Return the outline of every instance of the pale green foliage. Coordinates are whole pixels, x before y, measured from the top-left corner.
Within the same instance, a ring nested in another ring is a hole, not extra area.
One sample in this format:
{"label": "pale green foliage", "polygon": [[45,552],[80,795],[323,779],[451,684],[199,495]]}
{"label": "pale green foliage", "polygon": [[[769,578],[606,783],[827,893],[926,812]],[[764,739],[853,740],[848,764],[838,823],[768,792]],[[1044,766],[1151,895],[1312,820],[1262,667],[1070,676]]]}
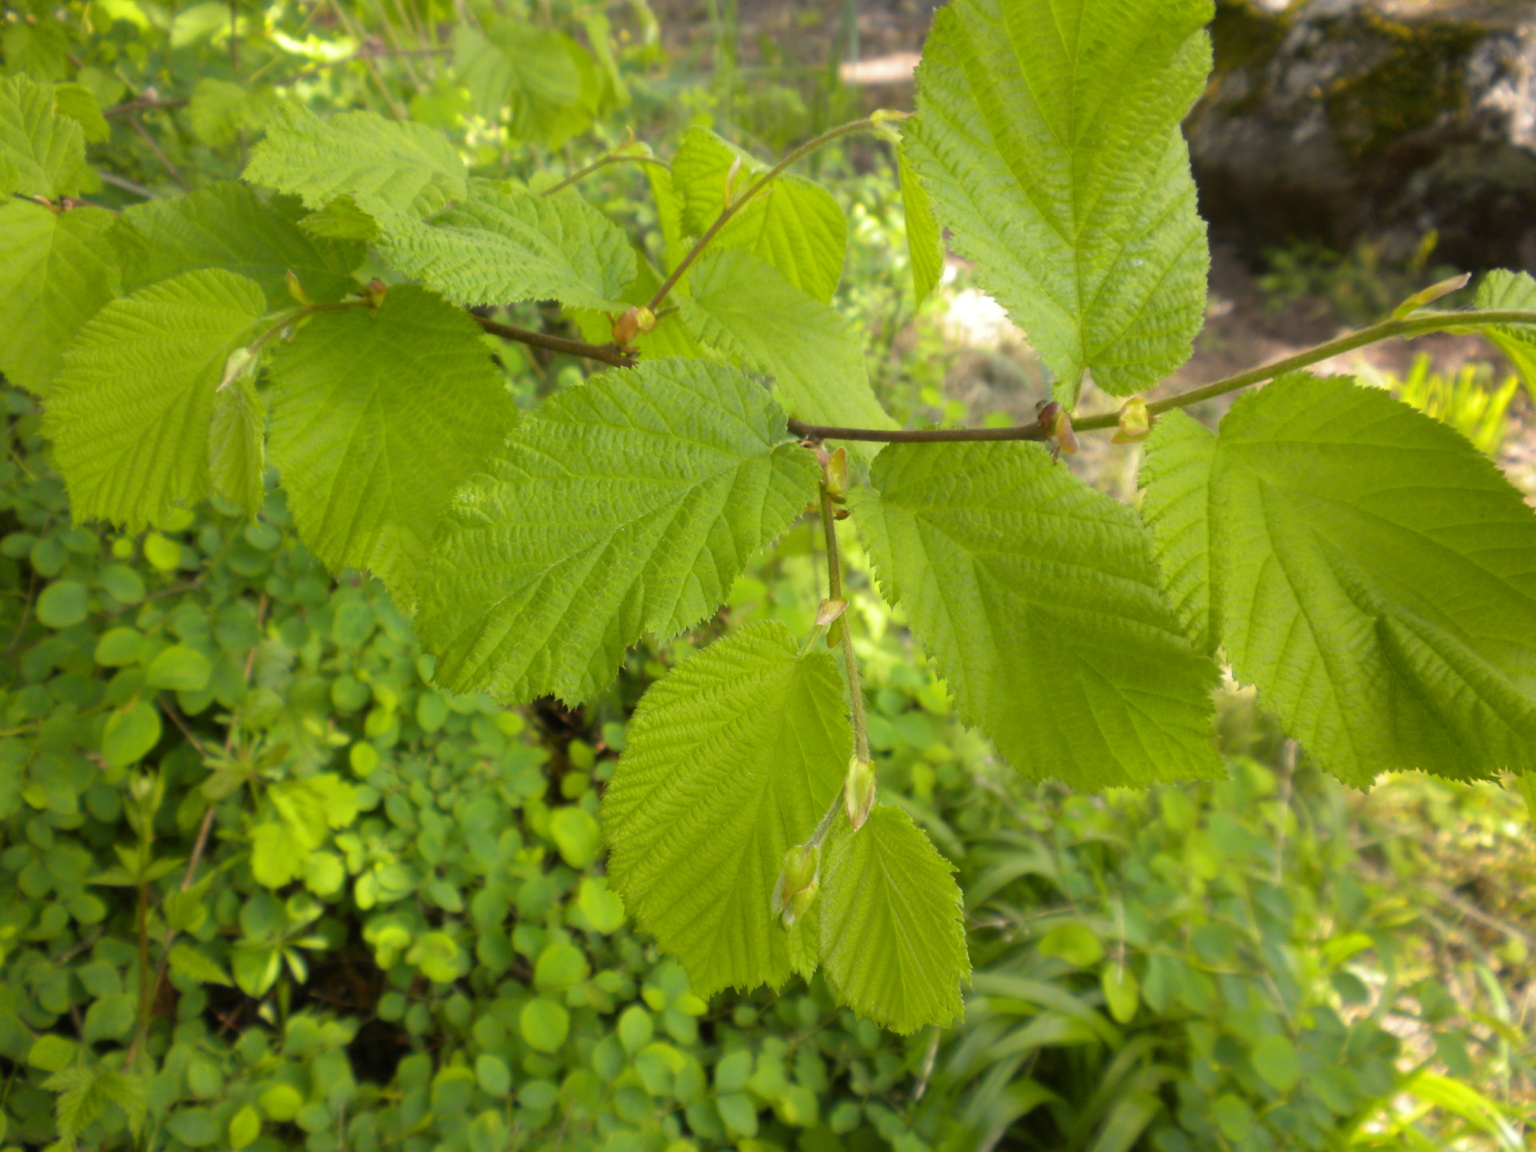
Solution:
{"label": "pale green foliage", "polygon": [[209,432],[209,465],[211,490],[234,504],[253,517],[260,511],[264,499],[265,445],[265,410],[251,376],[241,373],[216,394]]}
{"label": "pale green foliage", "polygon": [[744,367],[772,377],[789,414],[816,423],[882,428],[896,427],[870,389],[862,345],[847,321],[833,308],[806,297],[760,260],[744,249],[708,253],[696,262],[691,273],[691,297],[680,298],[681,317],[704,344],[740,361]]}
{"label": "pale green foliage", "polygon": [[193,504],[210,492],[209,444],[215,397],[229,354],[247,337],[266,307],[262,292],[254,282],[218,268],[189,272],[107,304],[85,327],[68,350],[50,392],[44,425],[55,446],[55,463],[66,483],[76,518],[99,517],[137,531],[161,519],[174,508]]}
{"label": "pale green foliage", "polygon": [[442,209],[449,201],[466,196],[467,171],[450,142],[438,131],[418,123],[391,121],[369,111],[342,112],[327,123],[294,101],[281,104],[268,127],[266,138],[254,148],[243,179],[301,197],[307,208],[320,209],[339,197],[348,197],[356,208],[374,218],[384,231],[415,222]]}
{"label": "pale green foliage", "polygon": [[[823,303],[830,302],[842,275],[847,239],[847,220],[841,208],[825,187],[788,172],[739,210],[713,239],[713,248],[744,248],[774,267],[793,287]],[[726,185],[734,163],[741,162],[732,182],[732,200],[739,198],[763,172],[765,167],[709,131],[695,128],[686,132],[672,166],[672,183],[682,201],[682,225],[686,234],[701,235],[714,221],[725,204]]]}
{"label": "pale green foliage", "polygon": [[231,143],[243,132],[254,133],[262,129],[277,106],[277,98],[271,88],[265,86],[249,89],[237,83],[205,76],[200,79],[194,88],[187,112],[193,132],[203,143],[217,147]]}
{"label": "pale green foliage", "polygon": [[101,209],[86,206],[58,213],[40,205],[13,200],[0,204],[0,369],[11,382],[38,395],[46,395],[65,347],[90,317],[117,293],[119,274],[107,236],[114,217]]}
{"label": "pale green foliage", "polygon": [[744,626],[688,659],[648,692],[628,727],[627,746],[604,796],[603,819],[611,849],[610,876],[638,923],[686,966],[694,992],[705,997],[725,987],[779,986],[792,974],[785,934],[769,903],[787,849],[805,841],[839,790],[852,746],[843,686],[835,661],[825,652],[797,655],[798,644],[782,624],[771,622]]}
{"label": "pale green foliage", "polygon": [[1148,440],[1140,480],[1146,491],[1141,512],[1153,535],[1153,551],[1161,573],[1163,589],[1184,631],[1201,651],[1212,652],[1217,644],[1210,617],[1208,525],[1208,476],[1217,441],[1211,432],[1182,412],[1176,411],[1160,416]]}
{"label": "pale green foliage", "polygon": [[573,704],[609,682],[627,647],[647,631],[666,638],[698,622],[722,602],[731,583],[758,549],[791,523],[816,490],[816,469],[810,455],[785,439],[783,414],[758,385],[728,366],[688,360],[659,360],[604,375],[556,394],[519,428],[489,475],[462,490],[435,549],[416,626],[426,646],[439,656],[438,679],[456,691],[488,690],[507,700],[524,700],[550,692]]}
{"label": "pale green foliage", "polygon": [[269,308],[276,310],[294,305],[285,277],[291,271],[311,300],[336,301],[356,288],[352,272],[365,259],[364,245],[314,237],[296,225],[301,209],[288,197],[265,203],[249,186],[221,181],[183,197],[153,200],[128,208],[118,219],[111,234],[124,272],[124,289],[128,291],[196,268],[217,267],[236,272],[258,283],[265,292]]}
{"label": "pale green foliage", "polygon": [[513,139],[538,143],[555,150],[589,127],[600,93],[600,81],[591,59],[568,35],[553,29],[489,13],[483,21],[484,33],[460,22],[454,29],[454,65],[459,77],[469,91],[476,112],[491,122],[505,123]]}
{"label": "pale green foliage", "polygon": [[61,1070],[47,1079],[44,1086],[61,1093],[57,1107],[57,1117],[60,1135],[64,1140],[73,1142],[109,1105],[116,1105],[122,1112],[132,1130],[136,1133],[142,1125],[147,1112],[147,1090],[143,1080],[109,1068],[76,1065]]}
{"label": "pale green foliage", "polygon": [[0,82],[0,196],[9,197],[13,193],[51,198],[77,192],[84,167],[84,138],[81,124],[68,115],[57,113],[55,89],[22,76],[12,76]]}
{"label": "pale green foliage", "polygon": [[618,299],[635,277],[635,254],[624,234],[572,188],[548,197],[481,187],[467,200],[432,222],[396,232],[380,245],[384,256],[399,270],[417,278],[455,302],[472,306],[532,300],[556,300],[568,306],[622,312]]}
{"label": "pale green foliage", "polygon": [[1100,387],[1120,396],[1141,390],[1183,364],[1204,317],[1207,244],[1179,122],[1205,83],[1211,52],[1202,26],[1212,17],[1208,0],[954,0],[936,18],[918,73],[917,114],[903,129],[913,165],[951,229],[956,250],[976,262],[977,279],[1002,303],[1058,377],[1057,397],[1071,407],[1086,371]]}
{"label": "pale green foliage", "polygon": [[76,121],[80,125],[85,141],[93,143],[105,142],[110,136],[110,129],[95,95],[87,87],[77,83],[58,83],[53,86],[55,112]]}
{"label": "pale green foliage", "polygon": [[914,171],[908,158],[906,145],[897,148],[898,173],[902,196],[909,255],[916,304],[921,304],[942,278],[944,264],[944,245],[931,200]]}
{"label": "pale green foliage", "polygon": [[[1536,281],[1527,273],[1496,270],[1489,273],[1479,285],[1474,306],[1480,310],[1536,310]],[[1524,381],[1529,395],[1536,401],[1536,327],[1496,326],[1486,330],[1485,334],[1503,351]]]}
{"label": "pale green foliage", "polygon": [[1350,379],[1290,375],[1237,402],[1223,422],[1210,470],[1210,564],[1214,618],[1237,677],[1258,687],[1262,701],[1322,765],[1345,781],[1364,786],[1381,773],[1416,768],[1462,779],[1536,768],[1536,521],[1518,493],[1486,458],[1453,430],[1376,390],[1356,387]]}
{"label": "pale green foliage", "polygon": [[822,972],[843,1003],[896,1032],[909,1033],[927,1025],[949,1025],[962,1016],[960,987],[970,976],[960,889],[951,875],[955,871],[906,813],[889,804],[877,805],[858,832],[841,819],[825,847],[819,927]]}
{"label": "pale green foliage", "polygon": [[271,356],[271,454],[288,494],[293,515],[309,547],[332,571],[348,566],[371,569],[408,603],[417,575],[427,563],[427,548],[455,488],[478,469],[514,424],[517,414],[471,318],[421,287],[404,284],[389,290],[377,311],[357,306],[319,314]]}
{"label": "pale green foliage", "polygon": [[890,445],[879,454],[871,472],[871,488],[854,491],[855,518],[888,598],[905,605],[912,628],[947,680],[965,719],[984,728],[1010,763],[1030,777],[1055,776],[1077,787],[1119,786],[1215,775],[1220,768],[1212,746],[1210,691],[1216,686],[1216,668],[1184,640],[1161,598],[1145,535],[1131,510],[1076,480],[1038,445],[1002,442],[946,445]]}

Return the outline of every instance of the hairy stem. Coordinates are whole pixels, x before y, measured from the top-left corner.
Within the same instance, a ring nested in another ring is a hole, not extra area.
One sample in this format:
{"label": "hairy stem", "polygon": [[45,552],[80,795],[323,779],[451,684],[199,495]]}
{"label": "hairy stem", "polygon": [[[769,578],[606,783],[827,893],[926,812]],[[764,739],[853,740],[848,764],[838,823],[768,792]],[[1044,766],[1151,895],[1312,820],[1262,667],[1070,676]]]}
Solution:
{"label": "hairy stem", "polygon": [[724,206],[720,213],[679,262],[655,293],[647,306],[654,313],[660,309],[667,295],[681,277],[731,218],[769,186],[776,178],[795,162],[828,143],[847,135],[863,131],[877,130],[881,123],[898,118],[887,112],[880,118],[870,117],[835,127],[793,149],[740,196]]}
{"label": "hairy stem", "polygon": [[[839,620],[842,626],[842,644],[849,687],[851,711],[858,759],[870,760],[865,705],[857,662],[845,611]],[[821,495],[821,510],[828,556],[829,580],[829,596],[833,599],[843,599],[841,564],[835,525],[835,509],[830,494],[823,488]]]}
{"label": "hairy stem", "polygon": [[635,362],[635,354],[614,344],[596,345],[514,327],[482,317],[473,316],[485,331],[504,339],[601,362],[617,367],[631,367]]}
{"label": "hairy stem", "polygon": [[[1386,321],[1337,338],[1289,357],[1147,404],[1147,411],[1153,415],[1184,407],[1284,375],[1365,346],[1392,338],[1412,338],[1434,332],[1506,324],[1536,325],[1536,312],[1507,310],[1430,313]],[[834,439],[890,443],[923,443],[1001,441],[1046,441],[1051,434],[1037,423],[1001,428],[891,430],[815,425],[789,418],[787,425],[789,432],[799,438],[816,441]],[[1073,419],[1073,429],[1078,432],[1111,429],[1119,426],[1119,412]]]}
{"label": "hairy stem", "polygon": [[602,156],[574,172],[554,185],[539,194],[548,197],[578,182],[594,172],[608,165],[629,162],[667,167],[663,161],[650,156],[628,153],[624,150],[635,145],[627,144]]}
{"label": "hairy stem", "polygon": [[[1149,404],[1146,409],[1152,415],[1187,406],[1301,369],[1346,352],[1388,339],[1416,337],[1437,331],[1502,324],[1536,325],[1536,312],[1497,310],[1435,313],[1390,320],[1350,333],[1291,356]],[[1073,421],[1076,431],[1112,428],[1118,426],[1118,415],[1112,413]]]}

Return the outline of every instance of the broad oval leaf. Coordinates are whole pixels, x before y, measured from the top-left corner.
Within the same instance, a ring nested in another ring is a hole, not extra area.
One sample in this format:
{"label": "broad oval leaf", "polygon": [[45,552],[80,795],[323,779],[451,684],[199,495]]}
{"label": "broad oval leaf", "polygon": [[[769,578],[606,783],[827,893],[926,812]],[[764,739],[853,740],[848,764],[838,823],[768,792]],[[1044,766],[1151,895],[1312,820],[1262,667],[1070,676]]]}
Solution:
{"label": "broad oval leaf", "polygon": [[695,992],[703,997],[726,987],[780,986],[792,973],[786,934],[772,911],[771,896],[787,849],[806,840],[840,789],[852,745],[843,686],[835,661],[825,652],[802,655],[789,631],[777,621],[742,626],[682,663],[646,693],[627,730],[627,745],[604,796],[603,822],[611,847],[610,876],[636,921],[684,964]]}
{"label": "broad oval leaf", "polygon": [[856,833],[841,819],[824,850],[819,928],[822,971],[842,1002],[887,1028],[906,1034],[928,1025],[947,1026],[962,1016],[961,987],[970,977],[961,892],[952,875],[954,870],[905,812],[889,804],[879,804]]}
{"label": "broad oval leaf", "polygon": [[1131,510],[1054,466],[1042,447],[1017,441],[953,445],[890,445],[875,459],[870,488],[853,493],[856,520],[889,600],[905,603],[913,630],[950,684],[964,719],[983,728],[1009,762],[1029,777],[1057,776],[1075,787],[1122,786],[1220,774],[1213,739],[1210,693],[1216,685],[1217,669],[1186,642],[1162,600],[1144,532]]}
{"label": "broad oval leaf", "polygon": [[902,195],[905,229],[916,304],[921,305],[942,277],[944,266],[944,247],[941,230],[935,216],[931,199],[913,170],[907,152],[907,147],[904,143],[897,150],[898,176]]}
{"label": "broad oval leaf", "polygon": [[678,300],[682,317],[699,340],[752,370],[773,378],[788,413],[814,423],[874,428],[895,428],[895,421],[884,411],[870,386],[862,345],[848,322],[832,307],[812,299],[783,279],[776,270],[744,249],[707,252],[692,268],[690,284],[692,295]]}
{"label": "broad oval leaf", "polygon": [[1108,392],[1122,396],[1145,388],[1186,361],[1204,316],[1208,249],[1179,122],[1203,87],[1210,65],[1209,39],[1200,28],[1212,17],[1211,0],[955,0],[938,14],[917,73],[917,115],[902,127],[912,163],[951,231],[954,248],[976,262],[977,278],[1007,309],[1058,377],[1057,397],[1071,407],[1086,373]]}
{"label": "broad oval leaf", "polygon": [[588,698],[612,679],[626,648],[646,632],[668,637],[690,627],[719,605],[753,553],[793,521],[817,490],[818,472],[811,455],[785,439],[784,416],[762,388],[728,365],[664,358],[605,374],[555,395],[521,426],[487,476],[465,486],[435,546],[416,629],[426,647],[438,656],[437,679],[457,692],[488,690],[508,701],[552,693],[571,703]]}
{"label": "broad oval leaf", "polygon": [[457,303],[473,306],[533,300],[556,300],[567,306],[621,312],[626,305],[617,302],[636,275],[635,254],[623,232],[570,188],[550,197],[478,188],[473,198],[448,211],[432,223],[398,231],[379,245],[384,256],[398,269],[421,280]]}
{"label": "broad oval leaf", "polygon": [[107,304],[84,328],[67,352],[48,397],[43,430],[55,444],[55,463],[64,478],[76,518],[101,517],[136,531],[160,520],[174,508],[193,504],[210,492],[210,433],[219,385],[230,353],[248,337],[267,307],[260,286],[245,278],[217,268],[184,273]]}
{"label": "broad oval leaf", "polygon": [[[1536,312],[1536,281],[1528,273],[1494,269],[1480,282],[1474,306],[1479,310],[1512,310]],[[1536,400],[1536,325],[1499,325],[1486,328],[1484,332],[1506,355],[1525,383],[1529,395]]]}
{"label": "broad oval leaf", "polygon": [[325,122],[294,100],[282,103],[268,126],[266,138],[254,148],[243,179],[300,197],[308,208],[319,209],[344,196],[386,230],[419,221],[467,193],[467,170],[448,139],[438,130],[419,123],[388,120],[372,111],[345,112]]}
{"label": "broad oval leaf", "polygon": [[1454,431],[1378,390],[1356,387],[1350,379],[1292,374],[1237,402],[1224,419],[1210,471],[1210,557],[1215,618],[1237,677],[1258,687],[1261,700],[1324,767],[1349,783],[1365,787],[1380,773],[1415,768],[1460,779],[1536,770],[1536,517],[1494,465]]}
{"label": "broad oval leaf", "polygon": [[105,210],[87,206],[56,212],[42,205],[13,199],[0,203],[0,368],[10,383],[41,396],[47,394],[64,351],[86,321],[117,294],[121,276],[108,236],[115,221]]}
{"label": "broad oval leaf", "polygon": [[270,449],[303,540],[332,571],[348,565],[373,570],[408,602],[416,577],[427,562],[428,546],[457,486],[481,467],[516,421],[516,410],[470,317],[420,286],[402,285],[389,290],[377,311],[359,306],[319,314],[272,355]]}
{"label": "broad oval leaf", "polygon": [[335,301],[356,290],[352,273],[365,259],[363,244],[313,237],[296,224],[301,210],[291,197],[264,203],[252,188],[231,182],[219,182],[182,197],[152,200],[126,209],[118,219],[112,235],[124,269],[125,288],[130,291],[192,269],[217,266],[244,276],[260,284],[273,311],[294,305],[286,283],[291,271],[311,300]]}

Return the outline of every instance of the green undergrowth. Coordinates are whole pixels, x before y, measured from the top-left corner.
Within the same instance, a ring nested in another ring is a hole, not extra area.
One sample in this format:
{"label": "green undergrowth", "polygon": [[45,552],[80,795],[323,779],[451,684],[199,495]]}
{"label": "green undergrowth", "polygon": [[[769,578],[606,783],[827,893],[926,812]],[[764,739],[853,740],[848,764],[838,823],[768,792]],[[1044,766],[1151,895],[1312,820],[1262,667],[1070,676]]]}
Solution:
{"label": "green undergrowth", "polygon": [[[1520,1096],[1525,1048],[1518,1005],[1489,1005],[1490,983],[1473,980],[1436,999],[1438,937],[1401,892],[1455,851],[1456,829],[1492,809],[1440,800],[1441,843],[1407,855],[1361,835],[1340,787],[1303,770],[1287,785],[1273,732],[1230,703],[1222,727],[1237,770],[1232,782],[1078,798],[1018,782],[952,714],[952,702],[894,611],[872,594],[862,553],[848,556],[883,797],[905,809],[962,872],[976,966],[962,1029],[897,1038],[837,1007],[822,979],[704,1005],[680,967],[631,930],[606,880],[594,811],[639,692],[675,655],[665,648],[633,654],[617,688],[581,713],[542,703],[515,712],[429,687],[431,669],[377,584],[327,578],[297,541],[275,497],[254,525],[205,506],[132,540],[70,526],[61,486],[47,469],[30,403],[12,392],[0,540],[0,636],[8,643],[0,710],[0,920],[0,1148],[510,1149],[775,1150],[1033,1148],[1335,1148],[1339,1132],[1378,1132],[1394,1096],[1440,1089],[1442,1100],[1414,1130],[1500,1132],[1497,1099]],[[718,625],[775,620],[803,633],[815,611],[816,536],[803,524],[734,586]],[[1507,943],[1479,960],[1508,984],[1525,969]],[[1406,1050],[1381,1024],[1422,1003]]]}

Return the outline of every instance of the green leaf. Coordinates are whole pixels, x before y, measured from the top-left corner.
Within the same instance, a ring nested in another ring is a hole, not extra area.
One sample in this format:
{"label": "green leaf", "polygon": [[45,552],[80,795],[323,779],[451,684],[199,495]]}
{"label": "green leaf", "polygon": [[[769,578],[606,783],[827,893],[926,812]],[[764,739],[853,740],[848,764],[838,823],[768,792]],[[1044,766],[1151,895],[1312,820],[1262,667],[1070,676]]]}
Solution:
{"label": "green leaf", "polygon": [[415,941],[405,956],[406,963],[413,965],[429,979],[438,983],[452,983],[460,973],[459,962],[462,950],[452,937],[441,931],[426,932]]}
{"label": "green leaf", "polygon": [[690,278],[692,296],[679,298],[680,315],[704,343],[731,357],[740,357],[743,367],[772,377],[788,414],[818,424],[881,428],[896,427],[870,389],[863,347],[848,322],[834,308],[810,299],[751,253],[738,249],[707,253],[694,264]]}
{"label": "green leaf", "polygon": [[171,948],[168,959],[171,970],[178,975],[201,984],[209,983],[229,986],[233,983],[222,968],[193,945],[179,942]]}
{"label": "green leaf", "polygon": [[307,207],[317,210],[343,195],[386,230],[418,221],[467,194],[467,173],[462,161],[443,132],[415,122],[390,121],[371,111],[344,112],[326,123],[296,101],[282,103],[268,126],[266,138],[254,148],[243,178],[247,181],[299,196]]}
{"label": "green leaf", "polygon": [[695,361],[659,360],[606,374],[556,394],[523,423],[489,473],[463,488],[438,540],[416,627],[424,643],[438,657],[437,682],[458,692],[487,690],[512,701],[553,693],[571,703],[588,698],[611,680],[626,648],[646,632],[670,638],[716,609],[754,552],[792,522],[816,491],[817,469],[809,454],[786,440],[782,415],[763,390],[731,367]]}
{"label": "green leaf", "polygon": [[189,272],[109,303],[88,323],[66,354],[45,410],[44,430],[55,443],[55,464],[66,481],[75,518],[101,517],[138,531],[177,508],[195,503],[209,493],[209,431],[218,387],[230,352],[246,338],[265,309],[263,294],[254,282],[219,269]]}
{"label": "green leaf", "polygon": [[155,657],[146,670],[145,685],[150,690],[164,690],[194,692],[202,691],[207,685],[213,667],[207,657],[194,649],[179,645],[173,645],[164,649]]}
{"label": "green leaf", "polygon": [[0,368],[10,383],[41,396],[47,394],[65,348],[90,318],[116,294],[121,276],[108,237],[113,215],[92,206],[57,212],[37,204],[11,200],[0,204]]}
{"label": "green leaf", "polygon": [[907,148],[904,144],[897,149],[898,173],[903,200],[906,234],[916,303],[920,305],[940,281],[944,266],[944,248],[941,231],[935,215],[932,202],[913,169],[907,153]]}
{"label": "green leaf", "polygon": [[[1489,273],[1478,286],[1474,307],[1479,310],[1522,311],[1536,311],[1536,280],[1527,273],[1496,270]],[[1484,329],[1484,334],[1504,352],[1526,385],[1528,394],[1536,401],[1536,325],[1497,325]]]}
{"label": "green leaf", "polygon": [[252,518],[260,511],[265,498],[265,410],[250,374],[241,373],[216,394],[209,432],[208,453],[211,490],[236,505]]}
{"label": "green leaf", "polygon": [[85,585],[73,580],[58,580],[49,584],[38,598],[36,612],[38,621],[52,629],[63,629],[79,623],[85,619],[90,605],[89,592]]}
{"label": "green leaf", "polygon": [[193,134],[202,142],[213,147],[222,147],[235,141],[241,132],[255,133],[263,128],[276,108],[279,101],[271,87],[263,85],[251,90],[239,84],[206,76],[200,78],[194,88],[187,111]]}
{"label": "green leaf", "polygon": [[122,1040],[133,1030],[137,1012],[137,997],[131,993],[118,993],[103,997],[92,1002],[86,1014],[82,1038],[87,1045],[103,1040]]}
{"label": "green leaf", "polygon": [[884,803],[873,808],[864,826],[855,833],[845,820],[839,820],[824,849],[820,921],[821,970],[841,1002],[885,1027],[904,1034],[928,1025],[947,1026],[962,1016],[960,986],[971,978],[960,891],[951,874],[955,870],[902,810]]}
{"label": "green leaf", "polygon": [[870,488],[853,492],[854,515],[888,599],[904,603],[914,632],[947,680],[963,720],[982,727],[1013,766],[1032,778],[1055,776],[1076,787],[1097,788],[1221,774],[1212,745],[1211,692],[1217,682],[1217,668],[1184,640],[1162,600],[1144,532],[1129,508],[1078,481],[1036,444],[1003,442],[956,445],[890,445],[875,459]]}
{"label": "green leaf", "polygon": [[110,127],[102,113],[101,107],[94,93],[80,83],[56,83],[54,87],[55,110],[59,115],[69,117],[80,125],[84,139],[93,143],[105,142],[110,136]]}
{"label": "green leaf", "polygon": [[954,249],[976,262],[976,278],[1008,310],[1057,377],[1056,396],[1071,407],[1085,375],[1116,396],[1140,391],[1185,362],[1205,314],[1208,249],[1179,122],[1205,85],[1211,49],[1202,27],[1212,16],[1210,0],[955,0],[937,15],[917,75],[917,114],[901,129],[911,162],[951,231]]}
{"label": "green leaf", "polygon": [[581,983],[591,972],[583,952],[572,944],[556,941],[546,946],[540,954],[535,966],[534,977],[535,988],[542,993],[558,993]]}
{"label": "green leaf", "polygon": [[746,624],[683,662],[644,696],[628,728],[626,746],[604,797],[603,818],[611,847],[609,874],[636,921],[684,964],[695,992],[703,997],[725,987],[779,986],[792,974],[785,933],[772,911],[771,898],[787,849],[806,840],[841,787],[851,749],[845,697],[836,664],[825,651],[799,656],[797,643],[781,623]]}
{"label": "green leaf", "polygon": [[246,1104],[230,1118],[228,1129],[228,1140],[230,1148],[237,1152],[253,1143],[259,1137],[262,1125],[261,1117],[252,1105]]}
{"label": "green leaf", "polygon": [[492,123],[504,123],[513,140],[538,142],[553,151],[590,127],[601,84],[590,57],[572,38],[554,29],[494,14],[482,17],[483,33],[461,22],[454,30],[454,65],[461,81],[469,90],[477,112]]}
{"label": "green leaf", "polygon": [[[821,303],[829,303],[842,277],[847,243],[847,219],[835,198],[824,187],[794,174],[783,174],[732,217],[711,242],[711,249],[744,248],[775,268],[790,285]],[[765,166],[704,128],[692,128],[685,133],[671,169],[673,186],[683,200],[683,226],[689,234],[699,236],[711,226],[724,206],[727,180],[735,163],[741,162],[733,182],[733,199],[742,195],[765,170]]]}
{"label": "green leaf", "polygon": [[427,559],[427,547],[456,487],[480,468],[514,423],[517,414],[471,318],[422,287],[403,285],[390,289],[379,309],[353,308],[318,314],[292,341],[275,350],[270,363],[271,395],[270,454],[280,473],[298,529],[307,546],[333,571],[348,565],[373,570],[404,598]]}
{"label": "green leaf", "polygon": [[589,868],[595,860],[601,845],[601,831],[597,822],[591,814],[578,807],[568,806],[559,809],[552,814],[550,820],[550,834],[565,862],[573,868],[582,869]]}
{"label": "green leaf", "polygon": [[0,81],[0,196],[9,198],[12,193],[56,199],[61,195],[78,192],[85,165],[84,138],[81,124],[68,115],[56,112],[56,89],[19,74]]}
{"label": "green leaf", "polygon": [[161,733],[161,722],[158,710],[150,702],[139,700],[113,712],[106,721],[102,741],[102,757],[110,768],[124,768],[143,758],[159,741]]}
{"label": "green leaf", "polygon": [[1280,1093],[1289,1093],[1300,1080],[1302,1070],[1296,1046],[1288,1037],[1281,1035],[1271,1035],[1261,1040],[1254,1046],[1251,1056],[1254,1069],[1270,1086]]}
{"label": "green leaf", "polygon": [[[251,861],[252,875],[258,883],[269,888],[281,888],[302,876],[312,847],[303,842],[284,822],[266,821],[251,830]],[[236,955],[236,976],[241,974],[241,954]]]}
{"label": "green leaf", "polygon": [[285,278],[291,271],[311,300],[335,302],[356,289],[352,272],[366,256],[363,244],[315,238],[297,225],[301,211],[290,197],[264,203],[250,187],[221,181],[184,197],[157,199],[128,208],[119,218],[113,236],[124,270],[124,287],[128,291],[199,268],[220,267],[248,278],[263,287],[268,308],[274,311],[294,306]]}
{"label": "green leaf", "polygon": [[1085,925],[1077,922],[1067,922],[1055,926],[1042,936],[1037,947],[1039,952],[1043,956],[1059,959],[1068,964],[1082,968],[1091,967],[1104,957],[1104,948],[1096,934]]}
{"label": "green leaf", "polygon": [[1351,784],[1366,786],[1380,773],[1415,768],[1460,779],[1536,770],[1536,523],[1536,515],[1492,463],[1453,430],[1374,389],[1355,387],[1350,379],[1292,374],[1237,402],[1223,422],[1210,475],[1210,551],[1215,618],[1234,669],[1321,765]]}
{"label": "green leaf", "polygon": [[1101,975],[1101,987],[1110,1016],[1119,1024],[1128,1024],[1135,1017],[1140,1001],[1140,985],[1135,973],[1127,963],[1110,961],[1104,965]]}
{"label": "green leaf", "polygon": [[616,932],[624,924],[625,910],[621,897],[616,892],[608,890],[606,877],[586,876],[581,881],[578,898],[578,905],[590,930],[605,934]]}
{"label": "green leaf", "polygon": [[1210,620],[1208,520],[1208,474],[1216,449],[1216,436],[1180,410],[1160,416],[1147,441],[1140,481],[1146,490],[1141,512],[1154,537],[1153,551],[1161,575],[1162,588],[1184,632],[1201,652],[1213,653],[1216,643]]}
{"label": "green leaf", "polygon": [[422,281],[456,303],[473,306],[532,300],[556,300],[568,306],[622,312],[620,297],[635,275],[635,255],[622,231],[571,188],[552,196],[502,192],[489,187],[478,187],[473,197],[429,224],[399,231],[380,244],[382,254],[399,270]]}
{"label": "green leaf", "polygon": [[550,1053],[557,1051],[564,1043],[570,1028],[569,1015],[561,1005],[544,997],[537,997],[524,1004],[519,1017],[520,1031],[525,1041],[536,1051]]}

